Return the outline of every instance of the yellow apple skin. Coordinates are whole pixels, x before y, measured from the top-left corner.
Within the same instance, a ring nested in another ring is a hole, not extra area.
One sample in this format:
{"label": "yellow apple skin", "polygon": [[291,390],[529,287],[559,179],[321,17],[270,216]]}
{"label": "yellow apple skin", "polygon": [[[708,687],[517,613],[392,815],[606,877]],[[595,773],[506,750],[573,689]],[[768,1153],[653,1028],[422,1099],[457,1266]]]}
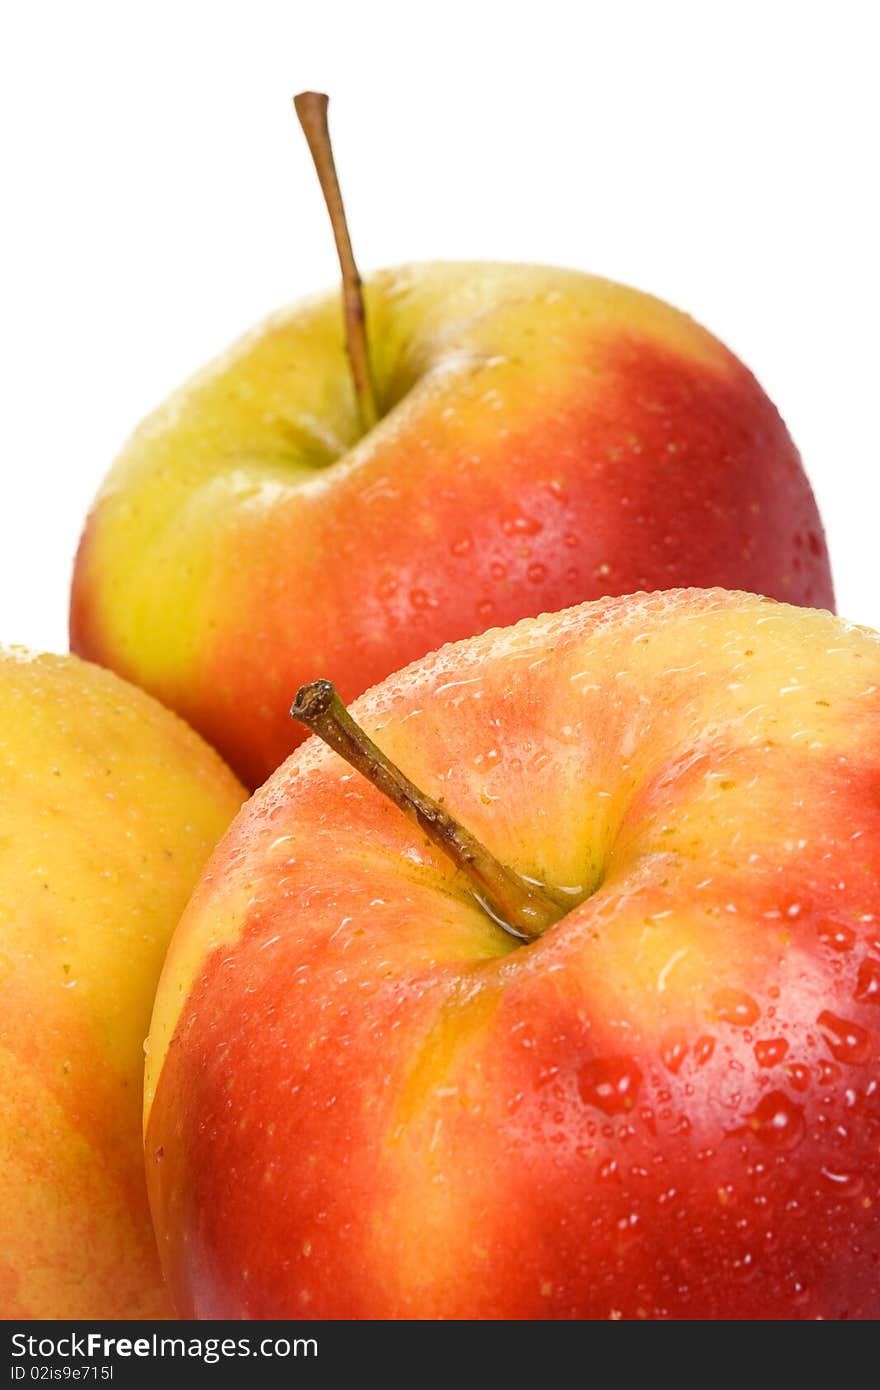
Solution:
{"label": "yellow apple skin", "polygon": [[366,694],[352,712],[396,763],[517,871],[557,887],[577,888],[573,910],[532,944],[520,945],[482,911],[447,861],[395,807],[314,738],[295,752],[244,809],[217,850],[174,936],[156,999],[146,1089],[148,1183],[162,1258],[181,1315],[205,1317],[432,1318],[878,1318],[880,1310],[880,637],[824,614],[740,594],[692,591],[604,600],[449,646]]}
{"label": "yellow apple skin", "polygon": [[266,778],[303,735],[286,716],[293,691],[319,675],[333,680],[346,701],[442,643],[607,594],[698,585],[746,589],[805,606],[833,608],[833,589],[821,522],[799,455],[777,411],[746,367],[694,320],[645,294],[581,273],[533,266],[440,263],[376,273],[365,283],[371,346],[382,419],[362,438],[344,349],[339,295],[333,292],[275,317],[190,383],[137,431],[113,466],[86,525],[76,567],[71,606],[71,648],[141,685],[190,720],[252,787]]}
{"label": "yellow apple skin", "polygon": [[0,1230],[0,1317],[7,1319],[113,1319],[173,1317],[159,1269],[146,1201],[141,1135],[144,1046],[155,989],[167,943],[205,860],[241,803],[244,791],[216,754],[176,716],[114,675],[73,657],[35,656],[18,649],[0,648]]}

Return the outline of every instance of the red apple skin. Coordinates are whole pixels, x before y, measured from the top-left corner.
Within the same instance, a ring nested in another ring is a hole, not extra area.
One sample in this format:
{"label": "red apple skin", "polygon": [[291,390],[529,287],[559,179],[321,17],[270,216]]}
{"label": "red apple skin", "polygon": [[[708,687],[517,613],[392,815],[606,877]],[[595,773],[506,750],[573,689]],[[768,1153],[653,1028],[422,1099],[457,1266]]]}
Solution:
{"label": "red apple skin", "polygon": [[[71,610],[71,647],[149,689],[198,728],[251,786],[259,784],[303,737],[286,715],[293,691],[320,674],[333,680],[346,700],[446,641],[609,594],[697,585],[746,589],[793,603],[833,609],[834,597],[822,526],[797,450],[773,405],[747,368],[695,322],[650,297],[590,276],[538,267],[433,265],[377,274],[366,284],[376,371],[386,415],[365,439],[358,440],[336,295],[271,322],[146,423],[118,460],[88,522],[77,562]],[[318,427],[345,441],[335,461],[303,459],[302,434]]]}
{"label": "red apple skin", "polygon": [[360,699],[353,712],[408,774],[445,803],[501,858],[542,881],[595,891],[534,944],[519,946],[479,910],[450,866],[390,804],[314,739],[296,752],[245,808],[216,852],[171,945],[153,1015],[146,1092],[147,1181],[165,1274],[182,1317],[807,1319],[880,1317],[880,638],[829,616],[736,594],[689,592],[607,600],[475,638],[427,658]]}

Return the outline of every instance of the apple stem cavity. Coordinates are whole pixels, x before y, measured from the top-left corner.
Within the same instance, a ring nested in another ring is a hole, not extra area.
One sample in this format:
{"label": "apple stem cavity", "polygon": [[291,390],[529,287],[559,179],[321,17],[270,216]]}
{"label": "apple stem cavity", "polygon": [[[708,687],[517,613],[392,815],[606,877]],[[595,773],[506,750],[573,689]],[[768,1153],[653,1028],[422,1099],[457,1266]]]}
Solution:
{"label": "apple stem cavity", "polygon": [[466,877],[475,898],[498,925],[522,941],[533,941],[569,911],[573,903],[564,901],[543,885],[535,884],[501,863],[491,852],[435,800],[421,790],[390,760],[355,721],[330,680],[321,679],[301,687],[290,710],[291,716],[306,726],[388,798],[437,845]]}
{"label": "apple stem cavity", "polygon": [[336,246],[342,277],[345,339],[361,426],[365,434],[377,423],[379,416],[370,361],[365,306],[361,279],[354,256],[330,138],[327,113],[329,99],[326,94],[306,90],[294,97],[294,106],[310,151],[328,212]]}

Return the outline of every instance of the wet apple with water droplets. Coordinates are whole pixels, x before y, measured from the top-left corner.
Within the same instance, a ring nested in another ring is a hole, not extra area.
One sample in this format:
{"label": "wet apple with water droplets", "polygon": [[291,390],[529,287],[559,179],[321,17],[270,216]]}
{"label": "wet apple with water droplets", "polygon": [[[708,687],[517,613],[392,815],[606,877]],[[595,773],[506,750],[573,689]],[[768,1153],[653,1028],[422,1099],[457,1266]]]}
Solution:
{"label": "wet apple with water droplets", "polygon": [[[442,262],[383,271],[360,281],[352,260],[343,255],[344,315],[336,291],[273,318],[199,376],[141,426],[119,457],[91,512],[77,556],[71,607],[71,647],[148,688],[205,734],[251,786],[263,781],[303,736],[286,716],[292,691],[321,674],[334,680],[346,700],[442,643],[599,596],[687,585],[724,585],[831,610],[834,600],[822,525],[800,457],[777,411],[745,366],[692,319],[646,294],[579,272],[536,266]],[[319,170],[335,182],[323,95],[303,92],[295,103]],[[350,242],[338,195],[330,201],[337,247]]]}
{"label": "wet apple with water droplets", "polygon": [[298,750],[246,807],[220,848],[173,941],[153,1018],[147,1089],[147,1169],[162,1258],[180,1313],[197,1317],[440,1318],[878,1318],[880,1303],[880,638],[825,614],[734,593],[690,591],[601,601],[476,637],[422,660],[356,702],[353,713],[387,756],[526,882],[578,891],[537,936],[525,944],[483,910],[447,857],[344,761],[314,740]]}

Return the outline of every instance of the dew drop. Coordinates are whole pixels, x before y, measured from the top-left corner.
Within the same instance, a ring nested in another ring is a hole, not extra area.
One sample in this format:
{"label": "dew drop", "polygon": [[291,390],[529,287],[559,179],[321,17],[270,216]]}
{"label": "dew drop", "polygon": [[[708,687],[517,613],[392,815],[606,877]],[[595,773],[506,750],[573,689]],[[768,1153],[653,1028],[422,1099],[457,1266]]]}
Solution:
{"label": "dew drop", "polygon": [[820,942],[838,952],[847,952],[851,950],[857,939],[856,934],[852,929],[844,925],[831,923],[820,926],[818,933]]}
{"label": "dew drop", "polygon": [[536,535],[543,529],[541,522],[525,513],[517,506],[511,506],[502,514],[501,525],[503,532],[507,535]]}
{"label": "dew drop", "polygon": [[861,1175],[838,1171],[823,1166],[820,1170],[822,1180],[839,1195],[846,1197],[856,1197],[861,1195],[864,1189],[864,1180]]}
{"label": "dew drop", "polygon": [[490,565],[490,574],[493,580],[500,581],[504,579],[508,573],[505,565],[498,561],[493,561]]}
{"label": "dew drop", "polygon": [[772,1067],[782,1062],[788,1051],[789,1044],[786,1038],[774,1038],[776,1039],[760,1040],[754,1044],[754,1053],[759,1066],[764,1067]]}
{"label": "dew drop", "polygon": [[594,1058],[582,1066],[578,1074],[579,1093],[584,1103],[594,1106],[609,1116],[629,1113],[633,1109],[643,1077],[641,1071],[631,1057]]}
{"label": "dew drop", "polygon": [[547,569],[545,565],[539,562],[533,562],[528,566],[527,573],[528,580],[533,583],[541,583],[546,577],[547,573]]}
{"label": "dew drop", "polygon": [[802,1092],[807,1089],[810,1079],[810,1074],[808,1068],[802,1064],[796,1063],[790,1065],[786,1068],[786,1072],[792,1086],[797,1090]]}
{"label": "dew drop", "polygon": [[760,1018],[760,1008],[754,999],[744,992],[732,989],[722,989],[713,996],[712,1003],[715,1014],[719,1020],[737,1027],[748,1027]]}
{"label": "dew drop", "polygon": [[819,1015],[817,1022],[824,1039],[834,1058],[841,1063],[857,1064],[865,1062],[870,1054],[871,1035],[866,1029],[851,1021],[840,1017],[826,1010]]}
{"label": "dew drop", "polygon": [[880,962],[868,957],[862,963],[859,969],[856,983],[855,998],[858,1002],[880,1004]]}
{"label": "dew drop", "polygon": [[563,537],[563,541],[566,546],[570,548],[576,548],[578,544],[578,538],[576,534],[572,532],[567,532]]}
{"label": "dew drop", "polygon": [[469,534],[464,533],[454,540],[451,547],[452,554],[456,556],[464,556],[470,553],[473,547],[473,541]]}
{"label": "dew drop", "polygon": [[431,596],[426,590],[417,588],[410,591],[409,597],[411,605],[418,610],[425,610],[429,608],[435,608],[439,605],[437,599]]}
{"label": "dew drop", "polygon": [[391,576],[384,576],[378,583],[376,587],[376,594],[381,599],[386,599],[392,597],[397,590],[398,586],[397,580]]}
{"label": "dew drop", "polygon": [[661,1060],[666,1069],[674,1074],[678,1072],[684,1061],[689,1049],[683,1032],[679,1030],[672,1030],[663,1037],[661,1042],[660,1053]]}
{"label": "dew drop", "polygon": [[803,1109],[782,1091],[773,1091],[764,1096],[748,1119],[749,1128],[765,1143],[775,1148],[791,1150],[800,1142],[804,1132]]}
{"label": "dew drop", "polygon": [[487,621],[493,616],[495,609],[495,605],[493,600],[487,598],[479,601],[476,607],[476,611],[479,618],[483,621]]}
{"label": "dew drop", "polygon": [[703,1035],[697,1041],[694,1048],[694,1057],[696,1064],[701,1066],[708,1062],[714,1053],[715,1045],[715,1039],[709,1035]]}

